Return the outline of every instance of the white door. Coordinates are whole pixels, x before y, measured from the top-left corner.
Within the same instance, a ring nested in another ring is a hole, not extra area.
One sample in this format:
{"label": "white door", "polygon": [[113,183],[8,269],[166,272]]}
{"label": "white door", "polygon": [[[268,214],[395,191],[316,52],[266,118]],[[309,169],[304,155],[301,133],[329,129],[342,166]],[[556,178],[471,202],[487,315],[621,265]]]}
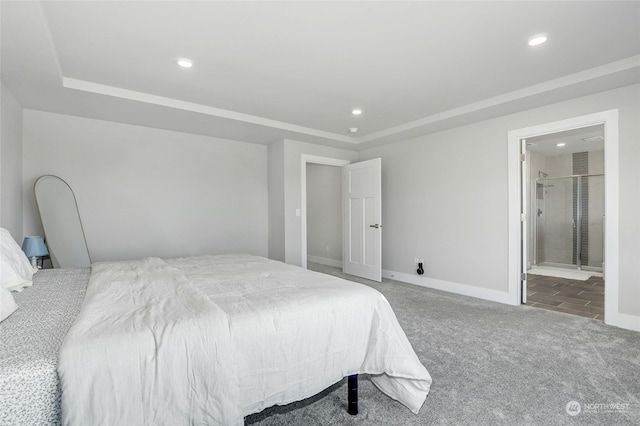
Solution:
{"label": "white door", "polygon": [[343,216],[343,272],[368,279],[380,282],[382,278],[381,273],[381,236],[382,232],[381,217],[381,158],[350,164],[343,167],[342,192]]}
{"label": "white door", "polygon": [[529,231],[527,217],[528,219],[528,202],[530,194],[530,180],[528,176],[526,141],[527,140],[523,139],[520,141],[521,165],[521,243],[522,247],[521,270],[521,303],[524,304],[527,302],[527,282],[528,258],[528,235]]}

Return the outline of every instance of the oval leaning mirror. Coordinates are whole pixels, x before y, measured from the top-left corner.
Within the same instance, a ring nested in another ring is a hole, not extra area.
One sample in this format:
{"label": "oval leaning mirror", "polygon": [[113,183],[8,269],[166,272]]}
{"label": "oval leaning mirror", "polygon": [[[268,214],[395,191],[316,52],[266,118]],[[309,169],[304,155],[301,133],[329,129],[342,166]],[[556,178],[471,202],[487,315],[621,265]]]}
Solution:
{"label": "oval leaning mirror", "polygon": [[35,197],[40,214],[46,240],[52,263],[54,268],[85,267],[92,265],[89,254],[75,196],[70,186],[61,178],[51,175],[44,175],[37,179],[34,186]]}

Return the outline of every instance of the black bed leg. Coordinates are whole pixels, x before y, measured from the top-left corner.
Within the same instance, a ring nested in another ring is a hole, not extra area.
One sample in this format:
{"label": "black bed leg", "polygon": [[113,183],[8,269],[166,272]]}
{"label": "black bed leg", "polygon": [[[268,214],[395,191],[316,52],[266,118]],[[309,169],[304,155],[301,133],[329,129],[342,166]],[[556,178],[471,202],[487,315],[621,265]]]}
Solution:
{"label": "black bed leg", "polygon": [[348,413],[351,415],[358,415],[358,375],[352,375],[348,377]]}

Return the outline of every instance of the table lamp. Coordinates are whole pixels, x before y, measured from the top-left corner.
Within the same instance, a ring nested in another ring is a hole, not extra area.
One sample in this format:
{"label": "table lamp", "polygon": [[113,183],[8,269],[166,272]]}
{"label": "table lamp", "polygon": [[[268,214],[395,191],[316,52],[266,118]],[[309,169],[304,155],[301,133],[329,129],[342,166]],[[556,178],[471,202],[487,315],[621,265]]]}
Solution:
{"label": "table lamp", "polygon": [[22,249],[30,260],[33,267],[38,267],[38,259],[49,254],[43,238],[42,236],[29,236],[25,237],[22,245]]}

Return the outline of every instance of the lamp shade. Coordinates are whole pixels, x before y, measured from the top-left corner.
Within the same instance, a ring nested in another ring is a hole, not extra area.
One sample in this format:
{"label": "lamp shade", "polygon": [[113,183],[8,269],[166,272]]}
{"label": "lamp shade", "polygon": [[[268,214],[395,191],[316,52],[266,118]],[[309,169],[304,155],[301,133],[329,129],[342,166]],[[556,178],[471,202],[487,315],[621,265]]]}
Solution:
{"label": "lamp shade", "polygon": [[22,246],[22,249],[28,258],[45,256],[49,254],[43,238],[42,236],[29,236],[24,239]]}

